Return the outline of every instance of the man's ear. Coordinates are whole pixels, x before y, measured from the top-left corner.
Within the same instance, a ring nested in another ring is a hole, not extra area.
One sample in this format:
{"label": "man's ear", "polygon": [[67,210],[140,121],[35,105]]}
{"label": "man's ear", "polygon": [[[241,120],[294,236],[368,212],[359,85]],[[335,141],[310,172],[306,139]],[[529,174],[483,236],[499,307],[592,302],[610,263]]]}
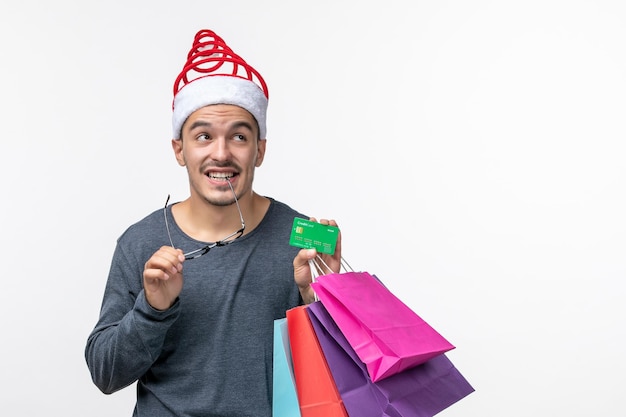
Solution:
{"label": "man's ear", "polygon": [[265,139],[259,139],[257,142],[257,154],[255,166],[260,167],[264,159],[264,157],[266,149],[266,144],[267,140]]}
{"label": "man's ear", "polygon": [[171,144],[172,142],[172,148],[174,152],[177,161],[180,166],[185,166],[186,164],[183,154],[183,143],[182,139],[172,139]]}

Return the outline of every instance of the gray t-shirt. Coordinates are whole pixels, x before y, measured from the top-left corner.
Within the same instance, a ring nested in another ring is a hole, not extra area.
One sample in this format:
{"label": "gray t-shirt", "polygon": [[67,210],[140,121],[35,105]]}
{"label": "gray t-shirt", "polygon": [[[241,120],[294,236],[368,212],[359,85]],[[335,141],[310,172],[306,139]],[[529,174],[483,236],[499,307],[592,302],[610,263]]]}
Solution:
{"label": "gray t-shirt", "polygon": [[[214,248],[202,257],[184,262],[183,271],[184,285],[178,301],[168,311],[158,311],[150,307],[145,298],[142,285],[144,264],[154,252],[164,245],[170,245],[165,226],[163,210],[158,210],[127,229],[117,242],[103,299],[100,317],[87,342],[85,356],[94,382],[104,393],[112,393],[137,381],[137,403],[133,416],[238,416],[271,417],[273,342],[273,320],[284,317],[287,310],[303,303],[293,277],[293,260],[299,249],[288,244],[294,216],[308,218],[283,203],[270,199],[271,203],[265,216],[256,229],[227,246]],[[183,233],[175,223],[168,205],[167,216],[174,245],[186,252],[204,246],[203,242],[195,241]]]}

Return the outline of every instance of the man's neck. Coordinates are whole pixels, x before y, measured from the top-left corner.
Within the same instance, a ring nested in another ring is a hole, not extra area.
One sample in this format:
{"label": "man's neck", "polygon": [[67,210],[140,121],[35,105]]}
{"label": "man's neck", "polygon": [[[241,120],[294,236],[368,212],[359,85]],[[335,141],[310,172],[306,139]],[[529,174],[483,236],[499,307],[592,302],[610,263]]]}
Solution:
{"label": "man's neck", "polygon": [[[236,203],[224,206],[213,205],[203,200],[198,200],[191,197],[172,207],[172,214],[178,226],[188,235],[197,240],[205,242],[214,242],[222,239],[241,228],[241,219]],[[256,228],[263,218],[269,206],[269,200],[251,191],[249,195],[243,196],[238,201],[245,224],[245,234]]]}

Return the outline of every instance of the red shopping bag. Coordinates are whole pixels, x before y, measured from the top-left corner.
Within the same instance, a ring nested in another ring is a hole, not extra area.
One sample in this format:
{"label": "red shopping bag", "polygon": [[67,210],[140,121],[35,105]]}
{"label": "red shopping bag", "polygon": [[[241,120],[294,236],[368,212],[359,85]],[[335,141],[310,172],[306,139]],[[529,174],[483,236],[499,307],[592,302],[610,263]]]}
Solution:
{"label": "red shopping bag", "polygon": [[345,272],[320,275],[312,285],[318,297],[361,360],[365,363],[371,379],[375,382],[407,369],[421,364],[447,351],[454,349],[453,345],[386,288],[376,277],[366,272]]}
{"label": "red shopping bag", "polygon": [[348,417],[344,405],[329,368],[307,312],[305,306],[300,306],[291,309],[286,312],[289,340],[291,348],[296,389],[302,417]]}

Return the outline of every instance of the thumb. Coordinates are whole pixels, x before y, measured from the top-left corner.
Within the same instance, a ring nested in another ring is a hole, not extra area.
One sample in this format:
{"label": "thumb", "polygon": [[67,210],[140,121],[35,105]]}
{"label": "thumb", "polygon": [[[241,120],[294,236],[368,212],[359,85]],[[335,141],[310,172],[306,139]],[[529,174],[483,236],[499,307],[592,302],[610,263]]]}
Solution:
{"label": "thumb", "polygon": [[303,267],[308,265],[309,260],[314,259],[318,252],[314,249],[301,249],[298,253],[294,259],[293,263],[294,269],[299,269]]}

